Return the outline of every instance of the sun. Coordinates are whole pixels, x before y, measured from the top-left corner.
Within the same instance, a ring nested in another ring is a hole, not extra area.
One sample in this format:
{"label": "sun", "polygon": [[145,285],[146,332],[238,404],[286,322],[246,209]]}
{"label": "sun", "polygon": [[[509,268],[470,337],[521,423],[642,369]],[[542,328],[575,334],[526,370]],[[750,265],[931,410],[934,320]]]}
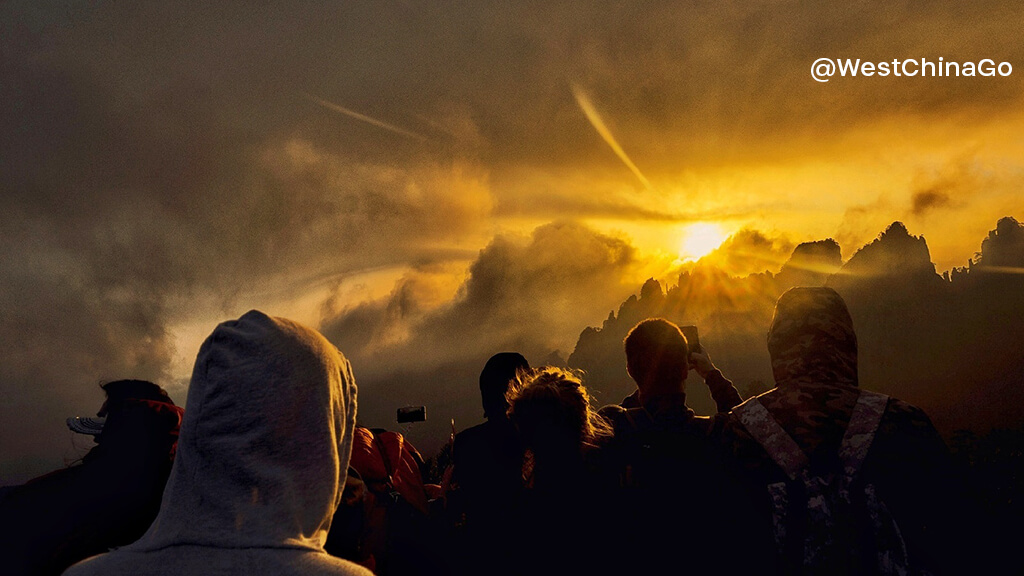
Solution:
{"label": "sun", "polygon": [[727,235],[719,225],[710,223],[697,223],[686,226],[680,246],[680,257],[685,260],[696,260],[708,254],[720,246],[726,240]]}

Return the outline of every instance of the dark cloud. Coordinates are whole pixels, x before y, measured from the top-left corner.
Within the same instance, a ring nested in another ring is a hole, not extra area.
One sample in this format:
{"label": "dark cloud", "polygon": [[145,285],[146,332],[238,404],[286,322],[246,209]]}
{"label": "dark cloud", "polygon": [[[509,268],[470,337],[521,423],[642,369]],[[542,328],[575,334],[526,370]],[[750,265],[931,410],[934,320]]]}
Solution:
{"label": "dark cloud", "polygon": [[[127,10],[110,5],[65,9],[53,4],[6,3],[0,10],[3,25],[0,95],[0,198],[0,296],[4,317],[0,389],[8,401],[0,409],[0,481],[10,481],[60,466],[70,446],[62,418],[95,412],[102,400],[96,386],[101,380],[128,377],[153,378],[170,387],[169,364],[174,355],[169,326],[222,309],[259,291],[302,290],[304,279],[408,263],[419,258],[449,258],[479,233],[492,204],[487,173],[477,162],[410,149],[380,133],[345,124],[301,97],[302,75],[276,57],[273,38],[291,37],[279,47],[306,41],[300,25],[272,11],[195,7],[195,12],[143,2]],[[361,144],[335,145],[361,137],[377,143],[378,154],[363,154]]]}
{"label": "dark cloud", "polygon": [[410,403],[430,405],[431,421],[415,433],[414,440],[432,450],[445,435],[445,423],[454,416],[462,426],[479,420],[476,379],[488,356],[500,351],[520,351],[535,363],[571,348],[584,323],[602,318],[629,292],[630,278],[635,276],[635,249],[627,242],[601,234],[574,222],[557,222],[538,227],[529,238],[499,235],[474,260],[463,283],[454,291],[445,284],[443,270],[415,270],[401,279],[387,298],[335,311],[329,302],[321,329],[351,359],[361,386],[361,417],[367,424],[385,426],[392,422],[396,393]]}
{"label": "dark cloud", "polygon": [[0,285],[0,305],[4,319],[0,326],[0,342],[4,343],[3,361],[0,365],[0,385],[3,391],[2,430],[0,437],[0,484],[59,467],[85,453],[74,446],[92,444],[81,440],[75,445],[63,419],[73,415],[93,415],[104,401],[98,385],[103,381],[129,377],[162,380],[172,349],[165,327],[165,306],[159,295],[151,295],[137,283],[128,281],[114,289],[107,288],[91,271],[58,252],[16,244],[6,238],[0,241],[0,257],[4,263],[3,281]]}
{"label": "dark cloud", "polygon": [[910,203],[910,214],[917,217],[929,216],[933,211],[964,206],[966,202],[992,188],[996,181],[992,172],[982,165],[977,154],[973,153],[951,159],[938,169],[920,174],[915,179],[915,189],[911,192]]}
{"label": "dark cloud", "polygon": [[921,215],[933,209],[945,207],[950,205],[951,201],[950,197],[942,191],[934,190],[926,190],[914,193],[911,199],[912,203],[912,213],[916,215]]}

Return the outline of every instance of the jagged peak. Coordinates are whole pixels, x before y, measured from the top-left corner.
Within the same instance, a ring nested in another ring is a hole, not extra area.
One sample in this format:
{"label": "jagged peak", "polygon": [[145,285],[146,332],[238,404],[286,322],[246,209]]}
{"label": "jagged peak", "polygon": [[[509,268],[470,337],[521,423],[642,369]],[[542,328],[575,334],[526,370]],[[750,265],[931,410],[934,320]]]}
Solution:
{"label": "jagged peak", "polygon": [[781,272],[789,270],[806,270],[814,272],[832,273],[842,266],[841,250],[839,244],[832,238],[802,243],[797,245],[790,257],[783,266]]}
{"label": "jagged peak", "polygon": [[866,250],[895,249],[905,246],[919,246],[924,247],[927,251],[926,242],[923,236],[916,236],[910,233],[905,225],[901,221],[896,221],[891,224],[872,241],[858,250],[858,254]]}
{"label": "jagged peak", "polygon": [[641,300],[657,299],[664,296],[664,291],[659,281],[652,277],[645,281],[641,289],[640,296]]}
{"label": "jagged peak", "polygon": [[998,221],[995,229],[989,232],[986,238],[982,241],[981,250],[975,263],[982,266],[1008,266],[1015,267],[1024,265],[1024,225],[1012,217],[1004,217]]}
{"label": "jagged peak", "polygon": [[901,221],[894,221],[880,234],[878,240],[890,235],[895,235],[908,237],[912,237],[904,223]]}
{"label": "jagged peak", "polygon": [[1019,230],[1024,227],[1017,219],[1011,216],[1005,216],[1007,217],[1000,218],[997,223],[996,234],[1007,233],[1012,233]]}
{"label": "jagged peak", "polygon": [[937,275],[924,236],[913,236],[902,222],[896,220],[884,230],[876,239],[859,249],[842,268],[845,273],[857,275],[902,275],[926,272]]}

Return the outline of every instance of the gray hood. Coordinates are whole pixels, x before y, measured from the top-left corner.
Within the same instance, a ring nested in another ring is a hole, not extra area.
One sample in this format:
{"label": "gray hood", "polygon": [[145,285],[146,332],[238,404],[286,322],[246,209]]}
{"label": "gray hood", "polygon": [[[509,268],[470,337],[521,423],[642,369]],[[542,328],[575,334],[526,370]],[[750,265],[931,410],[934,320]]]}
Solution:
{"label": "gray hood", "polygon": [[251,311],[237,320],[220,324],[201,346],[194,368],[176,458],[157,519],[142,538],[128,548],[137,553],[178,545],[196,545],[223,548],[288,548],[321,551],[346,478],[356,416],[356,387],[349,362],[319,333],[291,321]]}

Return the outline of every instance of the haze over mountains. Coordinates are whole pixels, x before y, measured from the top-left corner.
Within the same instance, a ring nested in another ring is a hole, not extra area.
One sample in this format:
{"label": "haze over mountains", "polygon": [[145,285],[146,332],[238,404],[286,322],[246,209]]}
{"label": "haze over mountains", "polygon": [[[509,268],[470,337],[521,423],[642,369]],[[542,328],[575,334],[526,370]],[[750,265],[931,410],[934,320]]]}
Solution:
{"label": "haze over mountains", "polygon": [[[776,298],[795,285],[830,285],[840,292],[849,304],[860,343],[860,376],[863,387],[890,393],[925,408],[946,436],[959,429],[1019,428],[1024,419],[1024,227],[1013,218],[1003,218],[980,244],[981,249],[967,266],[938,275],[925,240],[896,222],[843,262],[839,244],[829,239],[795,245],[750,229],[737,232],[716,251],[664,279],[670,263],[655,271],[628,240],[605,235],[583,224],[564,220],[539,226],[527,237],[499,233],[475,258],[465,274],[435,263],[419,265],[405,274],[386,297],[357,303],[329,300],[322,304],[319,327],[352,361],[359,387],[360,424],[403,430],[427,456],[440,448],[451,432],[483,421],[477,379],[486,358],[501,350],[521,350],[533,365],[560,364],[586,370],[586,380],[600,403],[616,402],[634,389],[626,373],[621,341],[630,327],[645,317],[663,316],[681,324],[696,324],[714,361],[747,397],[773,387],[765,339]],[[101,398],[92,373],[114,378],[137,374],[139,362],[163,367],[161,340],[118,330],[85,318],[112,309],[138,319],[149,333],[165,334],[166,327],[147,321],[143,310],[96,301],[91,309],[69,304],[49,311],[21,310],[27,319],[54,319],[46,327],[8,322],[8,360],[0,369],[9,391],[0,412],[10,433],[1,438],[0,484],[48,472],[92,445],[64,430],[63,419],[72,414],[90,414]],[[397,427],[394,409],[407,405],[427,405],[428,422]],[[711,413],[712,405],[703,386],[695,376],[688,383],[688,401],[699,413]],[[185,401],[185,389],[168,386],[178,403]],[[652,273],[663,280],[641,281]],[[52,355],[57,344],[65,353]]]}
{"label": "haze over mountains", "polygon": [[[454,418],[459,430],[481,420],[476,378],[488,355],[501,350],[522,350],[534,365],[561,362],[561,354],[551,347],[557,333],[603,306],[612,311],[599,327],[585,327],[567,360],[568,366],[586,371],[586,381],[601,403],[616,402],[634,389],[626,374],[622,338],[642,318],[662,316],[681,324],[696,324],[713,359],[746,397],[774,387],[765,340],[777,296],[796,285],[827,285],[836,289],[848,302],[859,338],[861,386],[897,396],[925,408],[943,433],[965,428],[981,432],[994,427],[1018,427],[1024,420],[1024,227],[1014,218],[1003,218],[982,242],[981,250],[967,266],[940,276],[931,261],[926,239],[912,234],[898,221],[843,263],[837,242],[824,240],[797,245],[779,270],[737,276],[722,269],[750,267],[769,260],[765,238],[755,233],[735,238],[679,275],[674,285],[650,280],[618,305],[607,306],[605,283],[616,283],[628,259],[628,247],[569,223],[541,228],[526,247],[498,241],[482,251],[452,305],[431,314],[407,332],[401,346],[368,347],[355,341],[404,313],[397,310],[416,301],[410,295],[419,279],[413,278],[386,303],[349,310],[324,323],[323,328],[352,358],[360,379],[361,421],[372,425],[393,426],[394,408],[406,404],[427,404],[429,421],[406,430],[426,453],[438,448]],[[710,413],[713,406],[700,380],[692,377],[688,386],[689,403],[700,413]],[[446,347],[445,361],[430,364],[426,355],[434,347]]]}
{"label": "haze over mountains", "polygon": [[[830,240],[801,244],[777,274],[767,272],[739,278],[725,274],[710,263],[700,263],[666,290],[654,279],[644,284],[639,298],[631,297],[598,328],[585,329],[568,364],[586,370],[590,384],[606,393],[605,402],[633,389],[623,370],[622,338],[638,320],[659,315],[681,324],[696,324],[714,360],[737,385],[744,397],[774,387],[765,341],[776,297],[796,285],[829,285],[838,291],[848,303],[858,336],[860,385],[903,398],[924,408],[944,432],[966,427],[980,432],[995,427],[1020,426],[1024,412],[1024,270],[1024,228],[1013,218],[1004,218],[982,243],[982,250],[969,265],[942,276],[936,273],[924,238],[913,236],[897,221],[843,264],[838,245]],[[707,414],[714,407],[699,380],[689,380],[690,405]]]}

